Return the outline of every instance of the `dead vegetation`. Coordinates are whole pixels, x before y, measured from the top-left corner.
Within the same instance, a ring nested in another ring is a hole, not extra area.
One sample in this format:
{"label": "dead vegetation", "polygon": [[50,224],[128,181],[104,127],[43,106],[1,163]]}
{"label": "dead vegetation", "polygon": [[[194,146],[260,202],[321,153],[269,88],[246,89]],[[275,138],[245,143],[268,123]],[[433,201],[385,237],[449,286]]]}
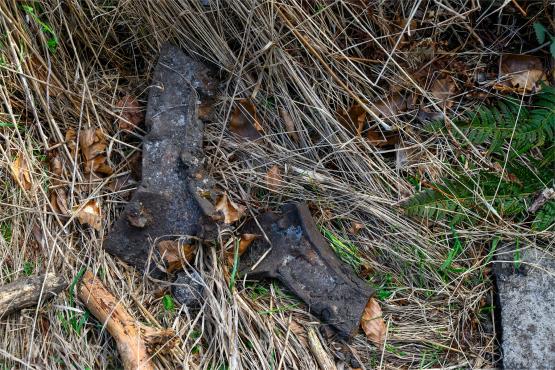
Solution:
{"label": "dead vegetation", "polygon": [[[0,277],[5,284],[22,275],[57,271],[72,283],[66,292],[37,310],[29,309],[0,321],[0,354],[6,367],[98,369],[120,367],[115,344],[102,325],[90,317],[74,290],[84,268],[91,270],[142,325],[174,330],[176,345],[170,352],[153,351],[153,363],[159,368],[253,369],[316,368],[332,358],[349,367],[388,368],[486,367],[495,365],[496,345],[489,261],[495,250],[490,236],[527,245],[549,240],[550,231],[533,232],[523,224],[488,215],[479,226],[452,228],[447,223],[417,220],[404,215],[400,205],[422,187],[454,172],[449,163],[466,161],[468,167],[491,168],[478,146],[459,147],[444,137],[429,136],[422,130],[425,121],[444,117],[448,128],[453,119],[483,104],[534,91],[542,80],[550,81],[551,58],[536,45],[532,23],[537,21],[553,28],[553,19],[544,2],[502,1],[486,4],[458,1],[264,1],[47,1],[23,3],[10,0],[0,3],[0,172],[3,178],[0,193]],[[216,244],[198,249],[193,257],[182,258],[187,251],[172,251],[173,262],[193,264],[205,283],[206,301],[198,311],[168,303],[169,284],[138,273],[102,251],[102,240],[137,182],[137,157],[144,132],[142,117],[151,70],[161,44],[168,40],[219,69],[224,83],[204,137],[210,171],[226,192],[219,204],[227,223],[237,221],[242,215],[276,208],[288,200],[308,200],[319,226],[338,254],[377,290],[386,324],[383,343],[360,333],[349,346],[315,332],[316,321],[302,304],[274,283],[244,283],[229,274],[227,245],[246,243],[248,238],[223,229]],[[523,61],[522,54],[541,56]],[[502,59],[508,53],[522,56]]]}

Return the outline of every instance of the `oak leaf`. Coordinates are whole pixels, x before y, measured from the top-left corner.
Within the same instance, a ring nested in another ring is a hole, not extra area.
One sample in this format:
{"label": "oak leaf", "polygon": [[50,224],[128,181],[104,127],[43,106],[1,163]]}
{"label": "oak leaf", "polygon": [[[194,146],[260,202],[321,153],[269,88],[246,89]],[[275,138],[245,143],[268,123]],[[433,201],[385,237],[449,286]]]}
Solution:
{"label": "oak leaf", "polygon": [[113,171],[110,166],[106,164],[107,157],[104,155],[107,145],[106,140],[104,135],[100,129],[89,128],[82,131],[79,136],[79,140],[80,148],[84,158],[84,171],[86,174],[91,173],[98,173],[106,175],[111,175]]}
{"label": "oak leaf", "polygon": [[381,308],[377,300],[373,297],[369,299],[369,300],[364,310],[360,323],[363,330],[369,340],[377,346],[381,346],[384,342],[386,331],[386,326],[383,317]]}
{"label": "oak leaf", "polygon": [[260,133],[263,129],[258,118],[255,105],[249,99],[241,99],[236,106],[231,115],[230,122],[230,131],[238,135],[248,139],[253,140],[260,138]]}
{"label": "oak leaf", "polygon": [[118,120],[118,126],[121,130],[125,130],[132,131],[144,121],[145,115],[141,108],[139,102],[133,97],[129,95],[126,95],[116,102],[116,107],[121,110]]}
{"label": "oak leaf", "polygon": [[502,56],[501,60],[500,73],[501,78],[506,77],[511,86],[526,91],[532,91],[536,90],[539,81],[545,79],[544,67],[542,61],[539,57],[528,55],[507,54]]}
{"label": "oak leaf", "polygon": [[76,217],[81,224],[85,225],[85,224],[89,225],[98,231],[101,229],[102,224],[101,213],[101,209],[99,203],[96,199],[92,199],[88,201],[83,205],[80,205],[73,208],[73,212]]}
{"label": "oak leaf", "polygon": [[157,246],[160,254],[166,263],[166,271],[169,273],[179,270],[183,269],[183,261],[191,262],[194,257],[196,251],[194,247],[188,244],[183,244],[176,240],[166,240],[158,242]]}
{"label": "oak leaf", "polygon": [[224,218],[224,223],[230,224],[240,219],[244,214],[246,209],[242,206],[235,203],[227,196],[227,193],[224,193],[220,198],[215,206],[216,211],[220,211]]}
{"label": "oak leaf", "polygon": [[24,190],[30,190],[32,185],[31,180],[28,164],[21,152],[17,156],[10,166],[11,168],[12,175],[14,179],[20,187]]}
{"label": "oak leaf", "polygon": [[[255,234],[249,234],[247,233],[242,235],[241,236],[239,243],[237,254],[240,256],[245,253],[248,248],[253,241],[259,236]],[[234,253],[235,253],[234,249],[229,249],[226,253],[227,262],[229,266],[232,266],[234,261]]]}

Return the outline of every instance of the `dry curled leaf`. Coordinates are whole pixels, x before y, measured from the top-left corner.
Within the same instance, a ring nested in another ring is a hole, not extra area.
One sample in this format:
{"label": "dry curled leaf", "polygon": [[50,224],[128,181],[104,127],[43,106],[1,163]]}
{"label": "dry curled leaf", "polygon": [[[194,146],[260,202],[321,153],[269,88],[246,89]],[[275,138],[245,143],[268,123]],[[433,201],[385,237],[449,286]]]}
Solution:
{"label": "dry curled leaf", "polygon": [[245,211],[245,207],[238,205],[229,199],[229,198],[225,192],[220,198],[215,207],[216,211],[218,211],[222,214],[224,219],[224,223],[230,224],[240,219],[244,215]]}
{"label": "dry curled leaf", "polygon": [[24,190],[30,190],[32,185],[31,180],[29,169],[27,162],[21,152],[17,156],[10,166],[11,168],[12,175],[14,179],[20,187]]}
{"label": "dry curled leaf", "polygon": [[[247,234],[249,233],[241,235],[241,237],[239,243],[237,254],[240,256],[245,253],[248,248],[253,241],[259,236],[255,234]],[[229,250],[226,253],[227,262],[229,266],[232,266],[234,261],[234,252],[235,254],[234,247]]]}
{"label": "dry curled leaf", "polygon": [[394,93],[389,95],[382,99],[372,102],[371,105],[370,110],[378,116],[378,117],[391,119],[408,110],[412,107],[413,103],[413,98],[412,94],[405,95],[398,93]]}
{"label": "dry curled leaf", "polygon": [[242,137],[249,139],[254,140],[260,137],[260,134],[263,130],[257,115],[255,106],[249,99],[242,99],[237,104],[231,115],[230,124],[230,131]]}
{"label": "dry curled leaf", "polygon": [[72,128],[70,128],[66,131],[65,138],[65,142],[69,149],[73,158],[76,154],[76,152],[77,144],[76,146],[77,135],[76,131]]}
{"label": "dry curled leaf", "polygon": [[97,173],[107,175],[113,174],[113,170],[106,163],[107,157],[104,155],[107,145],[105,137],[100,129],[95,129],[91,128],[82,131],[79,136],[79,140],[80,148],[84,158],[84,173]]}
{"label": "dry curled leaf", "polygon": [[273,191],[277,191],[279,189],[280,185],[283,181],[282,174],[281,176],[281,171],[278,165],[273,165],[268,171],[266,174],[265,179],[266,185],[269,189]]}
{"label": "dry curled leaf", "polygon": [[125,130],[132,131],[143,122],[145,116],[138,101],[133,97],[129,95],[126,95],[116,102],[116,107],[120,109],[120,114],[118,120],[118,126],[121,130]]}
{"label": "dry curled leaf", "polygon": [[53,190],[50,194],[50,202],[53,209],[56,213],[63,215],[68,215],[69,213],[67,202],[67,192],[62,188]]}
{"label": "dry curled leaf", "polygon": [[346,110],[339,112],[338,117],[338,121],[351,133],[356,136],[360,136],[363,130],[366,119],[367,112],[360,105],[356,104],[350,107]]}
{"label": "dry curled leaf", "polygon": [[101,214],[101,209],[99,203],[96,199],[91,199],[83,205],[77,206],[73,208],[73,212],[81,224],[85,224],[89,225],[98,231],[101,227],[102,223]]}
{"label": "dry curled leaf", "polygon": [[166,240],[158,242],[157,246],[160,254],[166,263],[166,271],[169,273],[179,270],[183,269],[183,262],[185,261],[189,262],[192,261],[196,251],[194,247],[188,244],[183,244],[176,240]]}
{"label": "dry curled leaf", "polygon": [[369,300],[364,310],[360,323],[362,328],[368,339],[378,347],[382,345],[384,341],[386,332],[386,327],[385,323],[383,319],[381,307],[376,299],[372,297]]}
{"label": "dry curled leaf", "polygon": [[357,234],[357,233],[364,228],[364,224],[363,224],[359,222],[353,222],[351,225],[351,226],[348,231],[352,234]]}
{"label": "dry curled leaf", "polygon": [[537,89],[538,82],[544,79],[545,77],[543,64],[541,59],[535,56],[525,55],[508,54],[502,56],[501,60],[500,73],[500,78],[507,78],[510,86],[525,91],[533,91]]}
{"label": "dry curled leaf", "polygon": [[383,133],[378,128],[368,131],[367,135],[367,139],[369,143],[379,148],[382,148],[387,146],[391,146],[399,143],[400,136],[398,131],[390,131]]}
{"label": "dry curled leaf", "polygon": [[450,108],[454,102],[450,99],[454,94],[456,90],[456,86],[455,82],[452,77],[448,76],[436,79],[432,85],[430,93],[435,99],[439,101],[440,106],[443,107]]}
{"label": "dry curled leaf", "polygon": [[279,111],[285,125],[287,132],[287,133],[292,140],[296,143],[298,143],[299,139],[298,133],[297,132],[292,118],[288,111],[283,108],[279,107]]}

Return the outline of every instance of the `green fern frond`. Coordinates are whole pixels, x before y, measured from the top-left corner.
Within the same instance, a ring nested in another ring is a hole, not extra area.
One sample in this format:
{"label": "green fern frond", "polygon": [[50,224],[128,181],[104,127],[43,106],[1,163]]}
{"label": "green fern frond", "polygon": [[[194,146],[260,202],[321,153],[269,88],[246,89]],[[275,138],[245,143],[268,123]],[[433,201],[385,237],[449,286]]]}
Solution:
{"label": "green fern frond", "polygon": [[543,205],[543,206],[536,214],[536,216],[532,223],[532,228],[539,231],[543,231],[547,229],[555,223],[555,201],[551,200]]}

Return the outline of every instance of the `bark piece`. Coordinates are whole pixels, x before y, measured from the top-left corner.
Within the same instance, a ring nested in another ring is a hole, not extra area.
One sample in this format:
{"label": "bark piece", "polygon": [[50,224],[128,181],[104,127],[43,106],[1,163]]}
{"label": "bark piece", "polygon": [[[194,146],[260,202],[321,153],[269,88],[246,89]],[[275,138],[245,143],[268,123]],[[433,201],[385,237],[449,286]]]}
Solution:
{"label": "bark piece", "polygon": [[88,269],[84,274],[79,286],[78,294],[80,299],[94,316],[104,325],[116,343],[125,370],[147,370],[154,369],[150,354],[155,352],[156,347],[165,346],[165,351],[173,348],[176,343],[175,333],[171,330],[160,330],[140,324],[135,318],[130,315],[121,302],[113,296],[96,276]]}
{"label": "bark piece", "polygon": [[39,302],[53,297],[67,287],[67,283],[65,282],[64,278],[53,273],[46,274],[23,278],[19,279],[14,282],[0,287],[0,317],[4,317],[12,313],[20,310],[24,308],[35,306]]}
{"label": "bark piece", "polygon": [[[240,263],[241,272],[247,274],[247,278],[277,278],[290,290],[306,303],[310,311],[333,328],[341,337],[351,337],[358,330],[361,317],[369,298],[373,295],[374,291],[337,257],[331,248],[328,241],[321,235],[305,203],[293,203],[283,206],[281,215],[269,212],[262,215],[258,220],[271,244],[267,243],[264,238],[256,238],[241,258]],[[254,234],[259,230],[255,223],[251,222],[245,226],[245,232]]]}
{"label": "bark piece", "polygon": [[181,50],[168,44],[162,48],[149,93],[145,124],[149,133],[144,137],[142,165],[142,182],[113,227],[104,244],[105,250],[137,268],[152,271],[154,264],[147,266],[152,243],[157,238],[165,237],[170,239],[176,235],[198,235],[202,229],[200,225],[204,213],[199,204],[199,196],[193,192],[198,186],[198,177],[203,161],[202,143],[203,135],[203,125],[197,116],[197,100],[211,96],[215,93],[216,82],[210,76],[211,71],[207,67],[185,55]]}

